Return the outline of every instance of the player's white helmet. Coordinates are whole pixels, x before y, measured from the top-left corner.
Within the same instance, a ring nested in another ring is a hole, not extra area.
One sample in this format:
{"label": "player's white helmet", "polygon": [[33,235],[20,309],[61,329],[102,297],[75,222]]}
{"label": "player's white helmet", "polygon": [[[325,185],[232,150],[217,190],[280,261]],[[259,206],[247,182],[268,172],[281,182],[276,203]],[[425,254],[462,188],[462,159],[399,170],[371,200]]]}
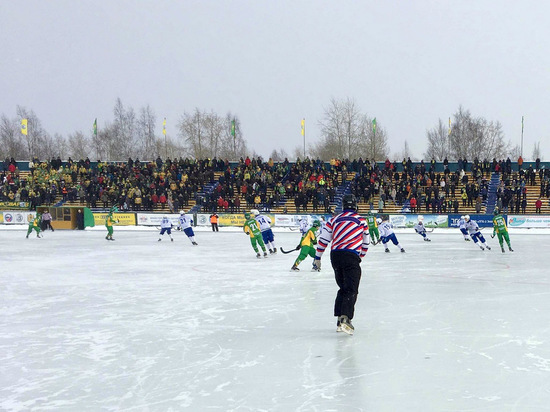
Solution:
{"label": "player's white helmet", "polygon": [[419,215],[417,219],[418,219],[418,222],[423,222],[424,218],[424,216],[420,215]]}
{"label": "player's white helmet", "polygon": [[378,224],[382,223],[382,219],[381,218],[377,218],[376,221]]}
{"label": "player's white helmet", "polygon": [[183,215],[185,213],[184,210],[180,210],[180,215]]}
{"label": "player's white helmet", "polygon": [[469,215],[465,215],[464,218],[466,222],[469,222],[470,220],[470,216]]}
{"label": "player's white helmet", "polygon": [[465,219],[465,216],[463,215],[459,217],[461,218],[459,219]]}
{"label": "player's white helmet", "polygon": [[259,210],[255,209],[252,209],[251,212],[254,216],[258,216],[260,214]]}

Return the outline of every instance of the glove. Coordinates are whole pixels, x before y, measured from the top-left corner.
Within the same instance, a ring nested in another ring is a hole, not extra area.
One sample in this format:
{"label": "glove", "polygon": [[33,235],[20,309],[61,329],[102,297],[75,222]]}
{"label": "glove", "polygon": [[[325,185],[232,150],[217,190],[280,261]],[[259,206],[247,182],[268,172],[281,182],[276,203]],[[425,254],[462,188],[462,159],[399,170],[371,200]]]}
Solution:
{"label": "glove", "polygon": [[296,246],[295,250],[300,250],[301,246],[299,245],[297,246]]}
{"label": "glove", "polygon": [[315,256],[313,263],[313,269],[319,271],[321,270],[321,262],[320,258],[316,257]]}
{"label": "glove", "polygon": [[491,238],[494,238],[495,236],[494,232],[491,236]]}

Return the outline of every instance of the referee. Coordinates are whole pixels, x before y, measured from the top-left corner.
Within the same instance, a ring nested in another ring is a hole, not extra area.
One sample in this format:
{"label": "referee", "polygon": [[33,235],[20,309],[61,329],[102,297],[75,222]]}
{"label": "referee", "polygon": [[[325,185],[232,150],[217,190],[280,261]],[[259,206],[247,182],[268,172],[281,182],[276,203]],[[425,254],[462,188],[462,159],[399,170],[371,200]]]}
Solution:
{"label": "referee", "polygon": [[361,260],[367,252],[370,241],[368,226],[366,220],[357,213],[357,202],[354,195],[348,194],[343,197],[342,205],[343,211],[329,220],[319,238],[313,267],[320,270],[321,264],[321,257],[328,245],[332,241],[330,256],[336,282],[339,288],[335,301],[334,314],[337,318],[337,332],[344,332],[350,335],[354,334],[354,328],[351,322],[353,318],[361,276]]}

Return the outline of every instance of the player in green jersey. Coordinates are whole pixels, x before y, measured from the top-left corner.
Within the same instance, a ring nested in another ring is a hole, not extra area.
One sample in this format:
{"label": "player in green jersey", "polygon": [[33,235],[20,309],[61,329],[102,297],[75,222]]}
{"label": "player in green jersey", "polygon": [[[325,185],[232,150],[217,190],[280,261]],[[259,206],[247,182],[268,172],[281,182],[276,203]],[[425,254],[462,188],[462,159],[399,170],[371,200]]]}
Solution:
{"label": "player in green jersey", "polygon": [[[290,270],[294,271],[299,271],[298,265],[308,256],[314,258],[316,253],[315,245],[317,244],[317,232],[320,226],[319,220],[315,220],[312,225],[305,234],[301,237],[300,243],[296,249],[300,249],[300,253]],[[319,269],[314,266],[312,271],[320,271],[320,267]]]}
{"label": "player in green jersey", "polygon": [[378,225],[376,221],[376,217],[371,213],[373,212],[369,212],[366,216],[365,218],[367,222],[370,238],[373,245],[376,245],[379,241],[380,237],[378,227]]}
{"label": "player in green jersey", "polygon": [[118,212],[118,207],[114,206],[110,209],[110,210],[105,220],[105,225],[107,229],[108,233],[105,240],[109,240],[114,241],[113,234],[113,225],[120,222],[118,220],[114,218],[113,213]]}
{"label": "player in green jersey", "polygon": [[250,236],[251,245],[256,253],[256,258],[262,258],[259,252],[258,245],[259,245],[263,251],[264,257],[267,257],[267,254],[265,244],[264,244],[260,228],[258,223],[254,217],[252,217],[250,213],[247,212],[244,214],[245,218],[245,222],[243,226],[244,232]]}
{"label": "player in green jersey", "polygon": [[502,253],[505,253],[503,242],[505,240],[508,246],[510,252],[513,252],[510,241],[508,231],[504,217],[500,213],[499,209],[495,207],[494,211],[493,226],[493,233],[490,237],[494,238],[495,234],[497,235],[501,248]]}
{"label": "player in green jersey", "polygon": [[40,234],[41,228],[40,230],[41,218],[41,214],[37,213],[34,219],[32,219],[29,223],[28,229],[27,233],[26,238],[28,238],[32,231],[35,230],[38,238],[41,238]]}

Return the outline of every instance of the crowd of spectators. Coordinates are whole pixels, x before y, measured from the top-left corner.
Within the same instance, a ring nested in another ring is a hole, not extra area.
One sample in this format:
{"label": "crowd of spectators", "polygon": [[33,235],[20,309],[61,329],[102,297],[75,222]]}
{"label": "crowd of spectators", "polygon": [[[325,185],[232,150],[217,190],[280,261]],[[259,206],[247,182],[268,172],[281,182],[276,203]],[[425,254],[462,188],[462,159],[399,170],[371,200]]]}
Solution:
{"label": "crowd of spectators", "polygon": [[309,204],[314,212],[330,209],[330,202],[334,201],[335,189],[333,185],[337,184],[338,168],[332,165],[328,166],[319,160],[299,160],[291,164],[287,159],[281,162],[275,162],[270,158],[266,163],[260,158],[248,158],[242,159],[235,165],[225,165],[217,184],[212,192],[205,194],[205,200],[201,199],[207,211],[211,212],[224,211],[234,212],[252,208],[261,209],[268,211],[289,199],[293,201],[297,212],[307,212]]}
{"label": "crowd of spectators", "polygon": [[541,213],[542,207],[542,198],[550,198],[550,170],[540,166],[540,159],[536,158],[535,167],[531,164],[526,168],[524,167],[523,160],[520,155],[517,162],[517,169],[512,171],[511,162],[509,158],[499,168],[501,176],[497,193],[497,206],[505,213],[525,214],[528,206],[528,191],[532,190],[536,191],[537,179],[538,174],[538,197],[534,204],[536,213]]}
{"label": "crowd of spectators", "polygon": [[[358,177],[353,181],[352,193],[363,202],[369,204],[370,209],[376,209],[382,212],[388,203],[393,203],[397,206],[401,206],[404,211],[432,213],[459,213],[461,209],[475,207],[476,212],[480,213],[488,194],[488,178],[490,174],[490,163],[475,161],[470,165],[466,159],[459,159],[456,170],[451,172],[447,158],[440,165],[433,159],[427,164],[422,161],[414,165],[409,157],[398,164],[387,159],[383,165],[365,160],[359,159],[355,165],[352,163],[352,170],[358,171]],[[470,169],[471,173],[466,173],[466,169]],[[374,204],[377,198],[379,204]]]}
{"label": "crowd of spectators", "polygon": [[[389,202],[401,207],[406,211],[428,213],[458,213],[468,206],[480,214],[488,196],[488,180],[492,172],[500,173],[501,178],[497,193],[497,205],[506,212],[525,213],[527,186],[535,186],[538,173],[540,184],[540,198],[550,197],[550,169],[540,168],[540,160],[524,169],[521,157],[513,170],[511,159],[469,162],[462,158],[452,165],[452,172],[448,160],[413,163],[410,158],[397,162],[374,163],[361,158],[350,161],[333,159],[328,163],[308,158],[291,163],[286,159],[280,162],[247,157],[232,164],[222,159],[167,159],[142,162],[138,159],[121,162],[92,162],[88,159],[62,161],[59,157],[47,161],[33,160],[29,163],[30,175],[21,175],[14,158],[4,160],[0,180],[0,201],[28,202],[30,208],[55,204],[61,196],[64,202],[81,202],[92,208],[107,208],[116,204],[121,210],[165,210],[174,213],[196,202],[204,212],[239,212],[256,208],[268,211],[288,200],[292,201],[297,212],[331,212],[331,203],[335,200],[336,188],[352,174],[351,191],[359,200],[382,212]],[[207,183],[213,183],[210,190],[203,191]]]}
{"label": "crowd of spectators", "polygon": [[61,196],[64,202],[78,201],[91,208],[117,206],[122,210],[152,210],[158,205],[163,210],[174,212],[188,205],[190,200],[204,184],[214,178],[214,160],[169,159],[144,162],[130,159],[126,162],[110,163],[98,161],[94,164],[87,159],[76,162],[69,158],[67,162],[61,162],[59,158],[48,161],[33,160],[29,163],[30,175],[24,177],[18,172],[15,161],[4,162],[4,168],[2,175],[1,200],[8,201],[29,202],[31,209],[44,205],[53,205]]}

